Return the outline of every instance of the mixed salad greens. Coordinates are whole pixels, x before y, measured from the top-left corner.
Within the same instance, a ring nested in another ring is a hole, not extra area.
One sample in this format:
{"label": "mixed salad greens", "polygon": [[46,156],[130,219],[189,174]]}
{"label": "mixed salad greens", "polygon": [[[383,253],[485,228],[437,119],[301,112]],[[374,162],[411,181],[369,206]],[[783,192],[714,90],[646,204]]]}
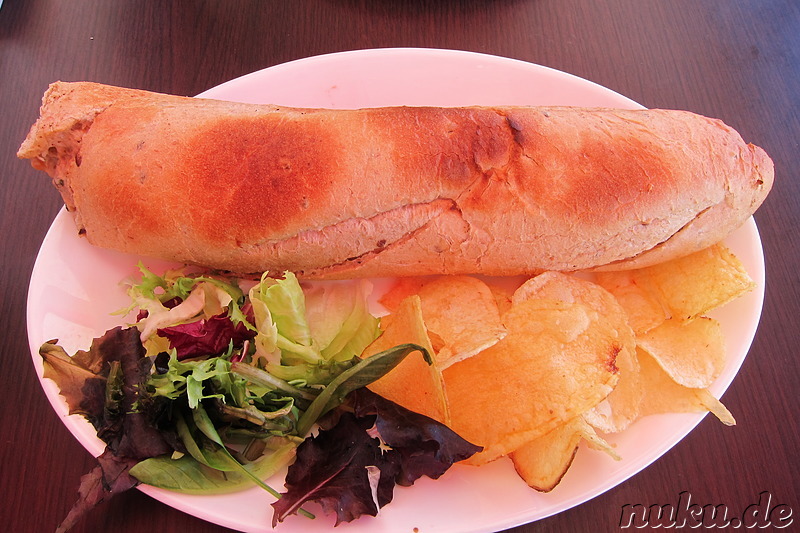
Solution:
{"label": "mixed salad greens", "polygon": [[[159,276],[140,264],[141,277],[130,284],[131,305],[119,314],[135,317],[130,325],[116,327],[93,341],[90,349],[70,355],[53,340],[41,346],[45,377],[56,381],[72,413],[84,415],[107,445],[95,468],[81,479],[79,499],[58,530],[66,531],[97,504],[140,483],[188,493],[220,493],[257,485],[273,496],[273,525],[296,513],[314,517],[302,505],[314,500],[339,523],[367,514],[376,516],[380,507],[391,501],[395,485],[407,486],[423,475],[437,479],[454,463],[481,451],[441,424],[390,402],[364,388],[394,368],[405,356],[418,351],[429,361],[430,355],[419,345],[404,344],[363,359],[358,356],[380,335],[380,321],[368,310],[369,283],[328,283],[304,289],[290,271],[278,279],[264,276],[245,292],[240,281],[173,270]],[[283,493],[263,481],[288,467]]]}

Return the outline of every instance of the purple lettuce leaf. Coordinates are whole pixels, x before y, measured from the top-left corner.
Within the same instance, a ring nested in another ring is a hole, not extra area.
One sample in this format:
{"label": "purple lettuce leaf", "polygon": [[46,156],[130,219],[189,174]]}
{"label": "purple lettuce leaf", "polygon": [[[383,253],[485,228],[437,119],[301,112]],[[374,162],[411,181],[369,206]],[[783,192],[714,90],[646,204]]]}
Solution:
{"label": "purple lettuce leaf", "polygon": [[129,474],[129,469],[139,461],[132,459],[119,457],[107,449],[97,459],[99,464],[88,473],[82,476],[79,491],[79,498],[70,510],[65,518],[57,528],[55,533],[63,533],[71,529],[87,513],[101,503],[106,501],[115,495],[126,491],[136,486],[140,483]]}
{"label": "purple lettuce leaf", "polygon": [[60,393],[64,398],[67,404],[69,414],[78,414],[83,416],[96,427],[102,424],[105,412],[105,402],[106,378],[97,374],[81,364],[76,356],[72,358],[58,345],[53,341],[41,345],[40,353],[43,359],[43,377],[53,380],[60,387]]}
{"label": "purple lettuce leaf", "polygon": [[55,343],[45,343],[40,350],[44,361],[45,377],[53,380],[59,387],[69,406],[70,412],[83,414],[94,425],[98,435],[106,444],[106,449],[98,459],[98,466],[81,480],[80,497],[58,530],[66,531],[97,504],[137,485],[137,481],[128,474],[128,470],[142,459],[170,453],[175,449],[170,443],[178,440],[156,427],[160,411],[159,405],[146,394],[140,394],[150,373],[152,363],[146,356],[137,329],[116,327],[94,341],[88,352],[80,352],[71,358]]}
{"label": "purple lettuce leaf", "polygon": [[[139,394],[144,390],[151,371],[152,361],[145,357],[145,350],[141,343],[138,330],[134,328],[114,328],[105,334],[102,354],[110,369],[119,368],[118,378],[108,383],[113,387],[106,387],[107,391],[118,388],[114,394],[119,398],[115,409],[105,408],[104,424],[97,426],[98,435],[117,456],[134,459],[142,459],[173,452],[173,448],[169,444],[155,424],[157,412],[156,406],[147,394]],[[107,400],[110,394],[105,394]]]}
{"label": "purple lettuce leaf", "polygon": [[227,350],[231,342],[237,347],[242,345],[245,341],[255,337],[256,332],[247,328],[245,324],[241,322],[235,324],[228,316],[226,312],[207,318],[188,323],[159,329],[158,334],[168,339],[171,348],[175,349],[179,360],[195,357],[219,354]]}
{"label": "purple lettuce leaf", "polygon": [[410,486],[422,475],[437,479],[456,462],[466,459],[482,449],[473,445],[439,422],[406,409],[363,388],[352,391],[348,397],[349,413],[343,407],[324,421],[317,436],[308,438],[298,447],[296,461],[288,469],[285,486],[287,490],[274,505],[273,527],[295,512],[306,502],[314,501],[320,504],[326,513],[336,515],[336,524],[351,521],[365,514],[376,516],[379,509],[392,501],[394,485]]}
{"label": "purple lettuce leaf", "polygon": [[399,473],[396,478],[397,485],[410,486],[423,475],[436,480],[447,471],[454,463],[464,460],[481,451],[482,447],[471,444],[448,427],[428,417],[406,409],[372,392],[368,389],[362,388],[352,393],[349,398],[357,417],[376,416],[375,429],[383,443],[399,453]]}
{"label": "purple lettuce leaf", "polygon": [[118,455],[133,458],[143,458],[171,452],[173,448],[167,444],[160,431],[155,427],[158,411],[148,395],[139,395],[150,374],[152,362],[147,358],[136,328],[125,328],[117,327],[108,331],[102,336],[94,340],[88,351],[80,351],[71,357],[56,343],[46,343],[40,348],[44,369],[44,377],[53,380],[58,386],[68,405],[70,414],[82,414],[94,426],[100,438]]}
{"label": "purple lettuce leaf", "polygon": [[[273,527],[290,515],[296,513],[306,501],[315,501],[321,505],[326,514],[336,514],[336,524],[351,521],[365,514],[376,516],[380,507],[391,501],[394,483],[395,462],[383,460],[379,441],[368,434],[367,430],[371,422],[365,424],[365,419],[358,419],[350,413],[344,413],[334,427],[329,430],[320,430],[316,437],[308,438],[298,447],[295,461],[287,473],[285,484],[288,490],[274,504]],[[376,467],[381,471],[377,487],[373,488],[368,467]]]}

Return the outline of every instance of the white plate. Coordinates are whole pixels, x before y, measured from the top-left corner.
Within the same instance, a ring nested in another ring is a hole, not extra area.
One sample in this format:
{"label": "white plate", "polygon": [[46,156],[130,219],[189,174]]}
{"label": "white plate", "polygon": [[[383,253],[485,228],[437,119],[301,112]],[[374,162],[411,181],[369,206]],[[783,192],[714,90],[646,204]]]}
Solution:
{"label": "white plate", "polygon": [[[421,105],[522,104],[599,106],[633,108],[642,106],[610,90],[568,74],[516,60],[459,51],[424,49],[381,49],[337,53],[290,62],[247,75],[207,91],[200,96],[257,103],[273,103],[290,106],[349,108],[394,105]],[[556,490],[548,494],[535,493],[518,478],[508,460],[500,460],[479,468],[457,465],[438,481],[422,479],[412,488],[397,488],[394,501],[383,509],[377,518],[367,517],[337,527],[337,531],[402,532],[480,532],[503,529],[547,517],[580,504],[625,481],[665,453],[697,425],[704,416],[697,414],[653,416],[639,421],[622,434],[610,437],[623,459],[617,463],[602,453],[582,448],[570,470]],[[78,237],[69,217],[63,210],[56,218],[43,243],[31,279],[28,304],[28,330],[33,361],[41,377],[42,368],[37,349],[43,341],[57,337],[68,351],[87,348],[91,339],[117,324],[118,318],[108,314],[128,303],[118,281],[135,272],[136,257],[93,248]],[[727,366],[711,389],[719,397],[734,378],[750,347],[760,316],[763,299],[764,277],[763,253],[755,224],[752,219],[726,241],[758,283],[757,289],[714,315],[723,323],[729,350]],[[201,518],[234,529],[256,532],[270,530],[272,498],[259,489],[223,496],[189,496],[141,486],[142,491],[171,506]],[[91,426],[79,416],[68,416],[66,406],[53,382],[42,380],[44,391],[66,426],[91,453],[98,455],[104,449]],[[331,531],[333,522],[328,516],[312,520],[294,516],[277,528],[285,533]],[[281,476],[269,483],[282,489]]]}

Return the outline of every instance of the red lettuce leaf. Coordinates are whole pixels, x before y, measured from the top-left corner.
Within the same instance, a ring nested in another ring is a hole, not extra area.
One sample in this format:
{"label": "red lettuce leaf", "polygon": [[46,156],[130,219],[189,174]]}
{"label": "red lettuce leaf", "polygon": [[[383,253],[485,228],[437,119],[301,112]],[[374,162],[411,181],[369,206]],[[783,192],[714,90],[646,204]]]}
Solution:
{"label": "red lettuce leaf", "polygon": [[188,323],[159,329],[158,334],[167,338],[171,348],[175,349],[179,360],[195,357],[220,354],[226,350],[232,341],[234,346],[241,346],[244,341],[255,337],[256,332],[247,328],[244,323],[240,322],[235,325],[226,312],[207,318]]}
{"label": "red lettuce leaf", "polygon": [[170,453],[176,448],[169,443],[177,441],[169,432],[158,428],[157,423],[162,411],[159,404],[146,394],[140,394],[150,374],[152,362],[147,358],[137,329],[116,327],[95,340],[88,352],[80,352],[71,358],[57,345],[48,342],[39,349],[45,364],[45,377],[55,381],[68,402],[71,412],[83,414],[94,425],[98,435],[106,444],[106,449],[98,459],[98,466],[82,478],[79,491],[80,497],[58,530],[66,531],[97,504],[137,485],[138,481],[128,475],[128,470],[142,459]]}
{"label": "red lettuce leaf", "polygon": [[448,427],[428,417],[411,411],[372,392],[368,389],[362,388],[351,394],[350,399],[357,417],[376,416],[375,426],[381,441],[400,454],[399,465],[399,472],[396,478],[397,485],[410,486],[423,475],[436,480],[447,471],[452,464],[464,460],[481,451],[482,447],[469,443]]}
{"label": "red lettuce leaf", "polygon": [[59,386],[60,392],[68,405],[69,413],[82,415],[96,427],[104,421],[106,378],[98,375],[79,362],[77,355],[71,358],[62,348],[52,341],[40,347],[40,354],[43,359],[43,377],[52,380]]}
{"label": "red lettuce leaf", "polygon": [[174,448],[169,445],[156,425],[159,413],[157,406],[146,394],[140,394],[150,374],[152,362],[147,358],[136,328],[115,327],[93,341],[89,351],[80,351],[71,357],[60,347],[53,343],[45,343],[40,350],[44,365],[44,377],[52,380],[57,384],[69,407],[70,412],[85,416],[97,431],[99,437],[118,455],[133,458],[144,458],[171,452]]}
{"label": "red lettuce leaf", "polygon": [[[317,501],[328,514],[336,513],[336,524],[353,520],[364,514],[377,515],[379,507],[392,499],[393,477],[383,475],[383,470],[393,464],[384,465],[378,440],[368,436],[363,419],[359,420],[349,413],[344,413],[337,424],[331,430],[321,430],[316,437],[308,438],[298,447],[295,461],[287,473],[286,482],[287,492],[274,504],[273,527],[295,512],[307,501]],[[380,481],[377,490],[378,502],[375,501],[367,467],[377,467],[381,469]]]}
{"label": "red lettuce leaf", "polygon": [[145,357],[145,350],[141,343],[138,330],[134,328],[115,328],[106,333],[102,347],[102,356],[111,369],[118,362],[121,373],[118,386],[119,404],[117,410],[105,409],[103,423],[96,426],[98,435],[117,456],[134,459],[143,459],[172,452],[173,448],[169,445],[156,424],[158,412],[148,395],[142,393],[151,371],[152,361]]}
{"label": "red lettuce leaf", "polygon": [[[456,462],[465,459],[481,450],[439,422],[410,411],[363,388],[348,394],[348,403],[353,412],[343,412],[343,407],[331,419],[335,421],[321,429],[316,437],[307,438],[298,448],[296,460],[288,469],[285,485],[287,490],[273,506],[273,527],[295,512],[306,502],[314,501],[320,504],[326,513],[336,515],[336,524],[351,521],[365,514],[376,516],[379,509],[391,501],[395,484],[410,486],[422,475],[437,479]],[[377,478],[370,478],[370,469]]]}
{"label": "red lettuce leaf", "polygon": [[88,473],[82,476],[79,491],[79,498],[56,530],[56,533],[63,533],[70,529],[87,513],[99,504],[108,500],[115,495],[128,490],[138,485],[139,481],[129,475],[129,470],[139,461],[132,459],[120,458],[107,449],[97,459],[99,464]]}

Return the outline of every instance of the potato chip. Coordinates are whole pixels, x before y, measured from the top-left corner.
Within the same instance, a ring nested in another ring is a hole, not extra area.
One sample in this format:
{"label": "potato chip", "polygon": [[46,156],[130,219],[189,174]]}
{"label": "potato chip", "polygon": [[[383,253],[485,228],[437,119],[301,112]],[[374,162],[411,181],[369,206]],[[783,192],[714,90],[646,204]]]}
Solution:
{"label": "potato chip", "polygon": [[516,290],[512,297],[512,303],[517,303],[534,298],[559,300],[568,303],[580,302],[602,311],[607,307],[619,307],[617,303],[611,298],[609,293],[590,281],[576,276],[554,271],[547,271],[529,279]]}
{"label": "potato chip", "polygon": [[[368,386],[370,390],[410,410],[427,416],[446,424],[448,420],[447,405],[445,400],[441,375],[435,365],[429,365],[418,352],[414,352],[383,377]],[[433,348],[427,335],[421,312],[420,302],[418,296],[411,296],[400,303],[393,314],[383,318],[381,324],[384,331],[365,351],[361,357],[365,358],[403,343],[415,343],[425,348],[432,354]]]}
{"label": "potato chip", "polygon": [[465,359],[495,344],[506,335],[494,297],[486,284],[477,278],[466,276],[442,276],[431,280],[422,285],[418,292],[425,324],[432,337],[435,336],[442,342],[434,354],[439,368],[443,370],[454,363]]}
{"label": "potato chip", "polygon": [[398,307],[399,302],[411,295],[418,295],[421,300],[423,316],[440,370],[466,358],[495,343],[507,333],[500,319],[498,304],[503,302],[504,296],[501,290],[506,284],[498,283],[494,293],[481,279],[469,276],[424,276],[398,279],[392,287],[378,302],[391,312]]}
{"label": "potato chip", "polygon": [[550,431],[566,421],[594,407],[610,393],[618,380],[615,360],[621,348],[618,333],[595,311],[579,303],[570,304],[559,301],[532,299],[515,304],[503,318],[509,334],[496,344],[476,355],[451,366],[443,371],[446,395],[451,417],[451,428],[469,441],[485,447],[483,451],[467,461],[475,465],[489,462]]}
{"label": "potato chip", "polygon": [[619,333],[621,343],[624,347],[632,349],[636,346],[633,330],[629,327],[627,313],[619,304],[613,295],[598,285],[590,281],[558,272],[546,272],[531,279],[522,285],[514,294],[512,298],[512,303],[517,304],[530,299],[546,299],[562,301],[568,304],[580,303],[594,310]]}
{"label": "potato chip", "polygon": [[594,427],[606,433],[616,433],[622,431],[638,418],[640,407],[644,393],[638,360],[635,347],[630,348],[626,346],[619,353],[616,360],[616,365],[619,370],[619,380],[615,388],[602,402],[584,414],[585,419]]}
{"label": "potato chip", "polygon": [[616,460],[620,460],[619,456],[610,444],[599,436],[592,427],[581,415],[568,421],[542,436],[530,442],[526,443],[509,454],[516,471],[529,486],[541,492],[548,492],[554,489],[563,478],[574,459],[581,441],[585,441],[589,447],[605,452]]}
{"label": "potato chip", "polygon": [[465,462],[480,465],[509,454],[519,475],[534,489],[546,492],[555,488],[569,468],[581,442],[618,460],[616,450],[596,432],[620,432],[641,416],[660,413],[711,412],[727,425],[736,424],[732,414],[707,389],[724,368],[725,348],[720,324],[704,314],[744,293],[755,285],[736,258],[721,244],[680,259],[637,270],[576,275],[548,271],[522,283],[461,276],[410,278],[399,281],[381,302],[395,313],[386,318],[385,347],[407,341],[422,344],[438,355],[432,368],[413,356],[373,386],[387,389],[375,391],[409,408],[441,420],[466,439],[485,448]]}
{"label": "potato chip", "polygon": [[690,388],[676,383],[651,356],[642,350],[638,350],[637,354],[639,361],[645,394],[641,406],[640,415],[645,416],[653,414],[668,413],[701,412],[707,411],[713,414],[726,425],[735,425],[735,419],[725,406],[706,389]]}
{"label": "potato chip", "polygon": [[705,409],[716,416],[724,425],[732,426],[736,424],[734,417],[721,401],[710,393],[709,389],[694,389],[698,403],[702,405]]}
{"label": "potato chip", "polygon": [[512,301],[517,303],[532,298],[551,298],[569,303],[580,302],[592,308],[617,331],[622,349],[616,359],[616,365],[619,370],[619,382],[609,396],[595,408],[586,414],[587,418],[598,428],[606,432],[618,432],[628,426],[637,416],[642,394],[638,365],[635,355],[636,342],[633,331],[628,324],[628,315],[611,293],[591,281],[557,272],[546,272],[535,277],[524,284],[514,293]]}
{"label": "potato chip", "polygon": [[417,294],[426,281],[430,281],[431,277],[404,277],[402,278],[397,278],[389,289],[378,299],[378,303],[382,305],[388,312],[392,313],[399,307],[400,303],[408,297]]}
{"label": "potato chip", "polygon": [[706,317],[699,317],[691,322],[681,322],[671,319],[646,333],[637,337],[637,345],[649,354],[676,383],[691,388],[707,388],[718,377],[725,364],[725,352],[724,339],[720,324],[716,320]]}
{"label": "potato chip", "polygon": [[513,293],[525,282],[530,278],[523,276],[509,276],[507,277],[481,277],[482,281],[488,286],[494,298],[501,317],[511,308]]}
{"label": "potato chip", "polygon": [[531,487],[540,492],[548,492],[552,490],[559,484],[571,465],[577,452],[579,444],[582,438],[581,429],[582,417],[576,417],[545,434],[521,446],[509,454],[518,475]]}
{"label": "potato chip", "polygon": [[670,313],[664,306],[658,297],[645,287],[640,284],[642,280],[637,280],[636,271],[615,271],[613,272],[597,272],[595,278],[595,282],[610,292],[626,312],[629,324],[637,335],[648,331],[659,325],[670,317]]}
{"label": "potato chip", "polygon": [[687,321],[702,315],[729,302],[754,288],[755,284],[747,273],[739,260],[722,244],[717,244],[688,256],[634,271],[636,282],[647,284],[670,312],[670,316],[678,320]]}
{"label": "potato chip", "polygon": [[601,451],[605,453],[615,460],[618,461],[622,459],[620,455],[616,451],[613,445],[608,442],[597,434],[593,426],[586,419],[585,414],[583,417],[582,436],[589,447],[595,450]]}

